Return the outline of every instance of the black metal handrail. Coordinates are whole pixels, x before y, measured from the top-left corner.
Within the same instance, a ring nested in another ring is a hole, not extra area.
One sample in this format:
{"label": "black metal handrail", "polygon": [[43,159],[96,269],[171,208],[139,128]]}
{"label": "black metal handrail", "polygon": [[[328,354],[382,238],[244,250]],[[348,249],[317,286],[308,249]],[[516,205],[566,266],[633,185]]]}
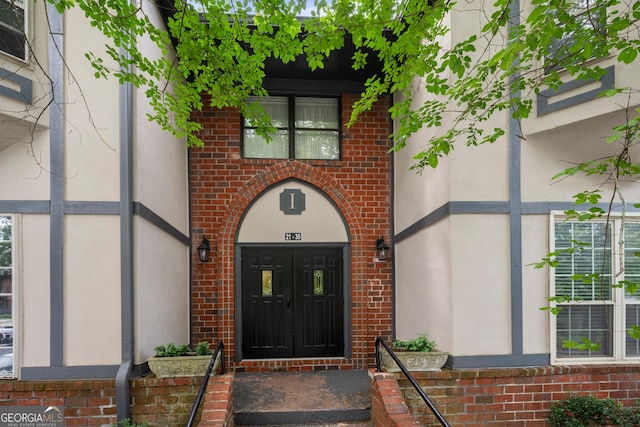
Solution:
{"label": "black metal handrail", "polygon": [[379,346],[382,345],[410,382],[420,396],[440,423],[442,426],[449,427],[449,424],[431,401],[422,388],[395,354],[388,344],[384,341],[382,337],[377,337],[375,343],[376,369],[377,372],[381,372],[381,358]]}
{"label": "black metal handrail", "polygon": [[185,427],[192,427],[195,421],[196,416],[200,405],[204,396],[208,383],[210,377],[214,367],[219,353],[220,355],[220,373],[223,374],[225,373],[225,368],[224,345],[221,340],[216,346],[202,383],[200,389],[193,407],[188,421]]}

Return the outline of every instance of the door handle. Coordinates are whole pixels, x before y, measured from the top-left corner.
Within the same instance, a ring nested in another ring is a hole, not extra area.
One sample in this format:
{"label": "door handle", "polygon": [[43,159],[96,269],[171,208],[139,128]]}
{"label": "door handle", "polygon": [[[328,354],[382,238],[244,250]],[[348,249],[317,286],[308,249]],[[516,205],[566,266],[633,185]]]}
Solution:
{"label": "door handle", "polygon": [[286,307],[288,309],[290,309],[291,303],[291,293],[289,289],[285,289],[284,291],[284,295]]}

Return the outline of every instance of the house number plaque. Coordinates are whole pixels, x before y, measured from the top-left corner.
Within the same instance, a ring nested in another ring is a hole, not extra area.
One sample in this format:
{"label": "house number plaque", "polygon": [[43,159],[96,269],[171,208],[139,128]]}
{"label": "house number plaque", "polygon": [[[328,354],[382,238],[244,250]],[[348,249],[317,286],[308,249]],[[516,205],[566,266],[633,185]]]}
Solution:
{"label": "house number plaque", "polygon": [[305,209],[305,194],[299,189],[285,189],[280,195],[280,209],[287,215],[300,215]]}
{"label": "house number plaque", "polygon": [[301,233],[297,232],[287,232],[289,233],[285,233],[285,240],[288,241],[300,241],[302,240],[302,236]]}

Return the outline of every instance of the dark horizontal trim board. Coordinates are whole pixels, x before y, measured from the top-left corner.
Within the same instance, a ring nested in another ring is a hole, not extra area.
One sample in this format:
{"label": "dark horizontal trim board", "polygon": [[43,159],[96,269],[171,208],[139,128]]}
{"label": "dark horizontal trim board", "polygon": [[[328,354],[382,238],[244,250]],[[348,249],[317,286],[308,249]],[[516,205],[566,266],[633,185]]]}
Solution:
{"label": "dark horizontal trim board", "polygon": [[304,93],[307,95],[340,95],[344,93],[360,93],[365,89],[365,85],[361,82],[349,81],[335,81],[288,79],[268,78],[264,80],[264,88],[271,93],[290,94],[297,94]]}
{"label": "dark horizontal trim board", "polygon": [[398,243],[422,230],[427,228],[444,219],[453,214],[504,214],[509,213],[509,203],[500,201],[456,202],[455,201],[446,203],[433,211],[424,217],[397,234],[394,238],[394,243]]}
{"label": "dark horizontal trim board", "polygon": [[471,356],[450,356],[449,360],[452,361],[452,366],[454,369],[477,368],[522,367],[529,367],[550,366],[550,354],[523,354],[521,355],[493,355]]}
{"label": "dark horizontal trim board", "polygon": [[[120,202],[96,201],[63,201],[63,211],[65,215],[120,215]],[[46,200],[0,200],[0,213],[11,214],[50,214],[50,201]],[[133,213],[143,218],[186,245],[190,245],[190,238],[140,202],[133,202]]]}
{"label": "dark horizontal trim board", "polygon": [[[21,369],[20,380],[25,381],[60,380],[104,379],[115,379],[119,365],[101,365],[99,366],[80,366],[48,367],[25,367]],[[134,365],[131,373],[131,377],[140,377],[149,373],[148,366],[145,361],[142,365]]]}
{"label": "dark horizontal trim board", "polygon": [[[563,212],[569,210],[586,210],[593,205],[577,205],[572,202],[527,202],[522,204],[522,210],[523,214],[533,215],[536,214],[549,214],[554,211],[559,211]],[[623,205],[618,203],[611,206],[611,212],[614,213],[622,213]],[[626,208],[626,212],[640,212],[640,209],[628,204]],[[609,203],[600,203],[595,206],[607,211],[610,207]]]}
{"label": "dark horizontal trim board", "polygon": [[99,215],[119,215],[120,203],[118,202],[114,202],[84,201],[64,201],[64,214],[76,214]]}
{"label": "dark horizontal trim board", "polygon": [[50,214],[50,202],[47,200],[42,201],[38,200],[0,200],[0,213],[11,214]]}
{"label": "dark horizontal trim board", "polygon": [[20,380],[30,381],[33,380],[53,380],[76,379],[99,378],[115,378],[119,365],[106,365],[104,366],[74,366],[52,367],[22,367],[20,375]]}
{"label": "dark horizontal trim board", "polygon": [[[509,202],[495,201],[451,201],[439,207],[394,236],[394,243],[399,243],[423,230],[452,215],[467,214],[467,215],[480,214],[506,214],[510,213]],[[580,210],[581,206],[571,202],[524,202],[521,205],[523,215],[548,215],[554,211],[559,211],[563,212],[571,209]],[[612,212],[621,213],[623,206],[619,204],[612,205]],[[637,208],[632,205],[627,205],[627,212],[640,212],[640,208]],[[600,202],[597,206],[605,210],[609,209],[609,204]],[[584,205],[585,210],[593,205]]]}

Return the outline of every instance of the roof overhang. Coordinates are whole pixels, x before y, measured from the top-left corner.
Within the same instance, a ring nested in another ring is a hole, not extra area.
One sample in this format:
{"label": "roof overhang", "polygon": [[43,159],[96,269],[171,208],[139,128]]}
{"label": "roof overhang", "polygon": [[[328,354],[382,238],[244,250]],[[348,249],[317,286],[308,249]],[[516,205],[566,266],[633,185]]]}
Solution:
{"label": "roof overhang", "polygon": [[274,58],[268,58],[265,62],[265,89],[270,90],[284,91],[288,89],[294,91],[304,90],[306,92],[344,92],[363,91],[364,83],[371,77],[382,74],[382,64],[374,53],[370,52],[367,59],[367,64],[364,68],[355,70],[352,65],[356,49],[352,42],[351,37],[347,35],[343,47],[334,51],[325,59],[323,68],[311,70],[304,55],[298,56],[294,61],[286,63]]}
{"label": "roof overhang", "polygon": [[[383,71],[382,64],[374,52],[369,52],[367,64],[363,69],[353,70],[353,56],[356,50],[350,35],[346,35],[343,47],[330,53],[324,62],[324,68],[311,70],[304,55],[300,55],[293,61],[285,63],[278,59],[271,57],[265,61],[265,75],[264,86],[269,92],[286,93],[303,91],[308,94],[319,93],[331,93],[360,92],[364,89],[366,80],[376,75],[382,76]],[[176,11],[172,0],[156,0],[160,12],[166,22]]]}

